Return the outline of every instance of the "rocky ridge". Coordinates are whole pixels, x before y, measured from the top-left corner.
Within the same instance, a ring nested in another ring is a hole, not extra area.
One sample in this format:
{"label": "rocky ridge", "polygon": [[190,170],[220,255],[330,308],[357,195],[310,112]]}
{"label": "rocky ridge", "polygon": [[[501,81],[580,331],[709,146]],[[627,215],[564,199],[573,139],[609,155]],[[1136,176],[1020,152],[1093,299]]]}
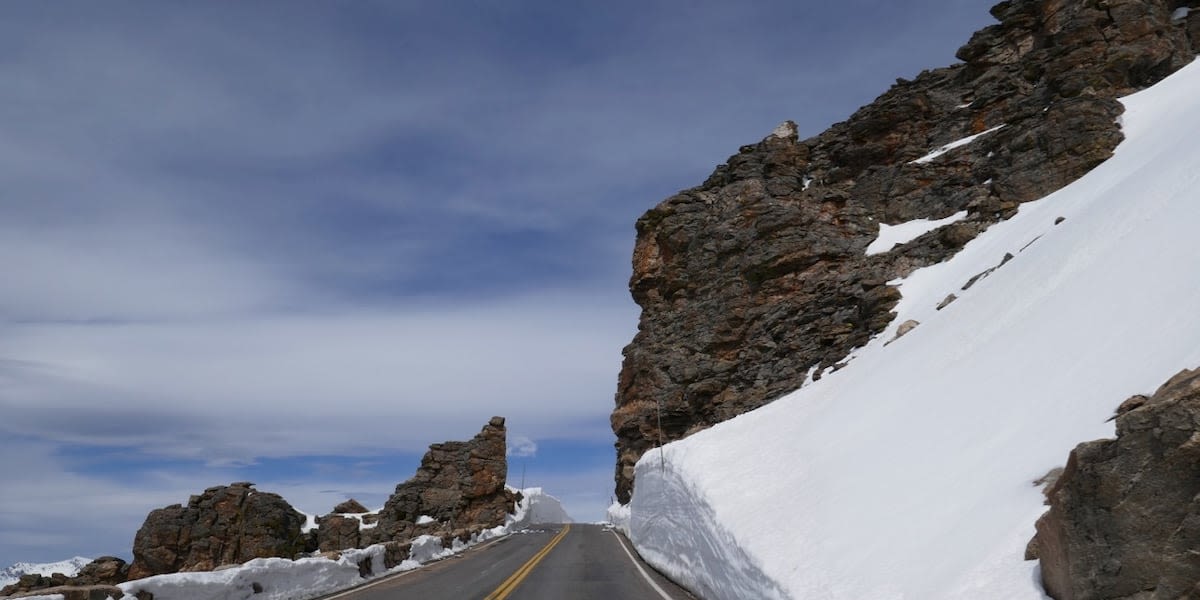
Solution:
{"label": "rocky ridge", "polygon": [[[1080,177],[1108,157],[1121,139],[1118,97],[1149,86],[1191,61],[1200,45],[1200,11],[1177,10],[1199,4],[1169,0],[1110,0],[1093,2],[1011,0],[991,9],[999,23],[977,32],[957,54],[962,63],[921,73],[911,81],[902,79],[878,99],[820,135],[802,140],[789,122],[758,143],[743,147],[701,185],[666,199],[638,220],[630,290],[642,310],[638,334],[626,348],[611,424],[617,436],[616,494],[621,502],[630,500],[634,462],[657,442],[675,440],[762,405],[839,365],[840,360],[888,327],[900,293],[886,282],[946,259],[991,224],[1014,215],[1020,203],[1040,198]],[[882,223],[895,224],[921,218],[940,219],[961,211],[968,216],[880,254],[865,255]],[[929,151],[972,136],[979,136],[932,158]]]}
{"label": "rocky ridge", "polygon": [[1134,396],[1120,406],[1116,420],[1116,438],[1082,443],[1071,452],[1066,468],[1046,493],[1050,510],[1037,521],[1037,535],[1031,543],[1027,558],[1039,558],[1045,591],[1056,600],[1169,600],[1200,598],[1200,448],[1200,369],[1180,372],[1150,396]]}
{"label": "rocky ridge", "polygon": [[[76,574],[70,576],[64,573],[56,572],[46,575],[35,573],[22,574],[16,582],[0,589],[0,596],[44,595],[54,593],[61,593],[69,600],[102,600],[110,595],[115,585],[128,579],[129,566],[125,560],[116,557],[106,556],[96,559],[82,566]],[[116,598],[122,597],[118,590]]]}
{"label": "rocky ridge", "polygon": [[[381,511],[372,512],[353,499],[338,504],[331,513],[317,518],[318,528],[306,533],[303,528],[308,519],[277,494],[256,490],[253,483],[241,482],[208,488],[202,493],[191,497],[186,505],[178,504],[151,511],[134,538],[132,564],[115,557],[102,557],[83,567],[77,577],[28,575],[0,591],[0,597],[62,593],[70,600],[98,600],[121,592],[112,585],[155,575],[187,571],[206,571],[259,558],[275,557],[293,559],[316,551],[335,558],[341,550],[383,544],[385,568],[392,568],[409,557],[412,539],[425,534],[440,537],[447,548],[456,540],[465,542],[483,530],[502,525],[520,497],[505,487],[507,472],[505,419],[494,416],[471,441],[450,441],[431,445],[414,477],[398,486]],[[360,567],[365,576],[373,569],[369,557]]]}

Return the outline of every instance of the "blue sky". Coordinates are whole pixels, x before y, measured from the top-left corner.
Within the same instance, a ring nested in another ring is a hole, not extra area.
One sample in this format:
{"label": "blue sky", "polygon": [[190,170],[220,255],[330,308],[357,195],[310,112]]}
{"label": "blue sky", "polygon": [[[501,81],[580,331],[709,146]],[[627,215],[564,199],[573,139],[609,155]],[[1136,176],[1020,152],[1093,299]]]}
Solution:
{"label": "blue sky", "polygon": [[412,472],[428,443],[473,436],[493,414],[505,415],[523,456],[513,456],[509,475],[562,497],[577,519],[598,520],[610,499],[613,452],[608,422],[622,348],[636,330],[637,311],[626,291],[635,218],[667,196],[701,182],[716,164],[788,118],[812,136],[884,91],[894,79],[946,64],[972,31],[991,22],[986,1],[969,0],[806,2],[479,2],[25,2],[0,5],[0,255],[4,255],[0,311],[0,563],[55,560],[76,554],[125,556],[145,513],[213,485],[247,479],[285,496],[303,511],[322,513],[349,495],[375,506]]}

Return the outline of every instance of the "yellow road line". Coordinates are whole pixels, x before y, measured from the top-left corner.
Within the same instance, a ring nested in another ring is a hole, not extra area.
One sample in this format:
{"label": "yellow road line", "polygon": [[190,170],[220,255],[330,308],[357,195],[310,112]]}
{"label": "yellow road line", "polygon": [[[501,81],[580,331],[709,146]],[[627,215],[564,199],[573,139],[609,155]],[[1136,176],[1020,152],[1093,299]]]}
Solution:
{"label": "yellow road line", "polygon": [[485,598],[485,600],[503,600],[509,596],[539,563],[566,535],[570,529],[570,525],[564,525],[563,529],[541,550],[536,554],[494,591]]}

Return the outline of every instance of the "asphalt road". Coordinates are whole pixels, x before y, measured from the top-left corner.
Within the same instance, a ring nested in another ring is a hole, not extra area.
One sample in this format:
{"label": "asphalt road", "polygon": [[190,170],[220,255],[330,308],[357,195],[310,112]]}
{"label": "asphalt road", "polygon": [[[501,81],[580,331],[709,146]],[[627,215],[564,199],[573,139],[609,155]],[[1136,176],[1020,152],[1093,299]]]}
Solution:
{"label": "asphalt road", "polygon": [[607,528],[597,525],[572,524],[568,526],[549,526],[513,534],[505,538],[411,572],[335,596],[328,600],[439,600],[565,600],[687,600],[693,597],[667,580],[637,559],[654,584],[649,583],[622,546],[622,542],[629,548],[628,542]]}

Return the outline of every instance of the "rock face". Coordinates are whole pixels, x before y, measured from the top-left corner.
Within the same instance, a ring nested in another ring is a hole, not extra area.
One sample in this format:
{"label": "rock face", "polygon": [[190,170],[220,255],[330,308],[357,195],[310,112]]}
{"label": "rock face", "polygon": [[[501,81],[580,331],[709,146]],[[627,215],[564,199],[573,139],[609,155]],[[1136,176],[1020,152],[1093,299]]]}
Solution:
{"label": "rock face", "polygon": [[[818,136],[799,141],[794,124],[785,124],[759,143],[743,147],[702,184],[665,200],[638,220],[630,291],[642,310],[638,334],[626,348],[611,421],[617,440],[616,492],[622,503],[630,500],[634,462],[660,439],[674,440],[762,405],[800,386],[811,371],[816,378],[885,328],[900,294],[885,282],[946,259],[991,224],[1014,215],[1020,203],[1036,199],[1077,179],[1108,157],[1122,136],[1116,120],[1122,109],[1116,98],[1154,83],[1190,61],[1200,46],[1200,10],[1177,19],[1180,2],[1169,0],[1011,0],[991,9],[999,23],[979,31],[957,53],[963,63],[922,73],[912,81],[902,80],[877,100]],[[882,223],[894,224],[920,218],[943,218],[965,209],[969,216],[880,254],[864,254]],[[974,135],[979,137],[931,158],[933,150]]]}
{"label": "rock face", "polygon": [[1116,419],[1117,439],[1088,442],[1075,447],[1061,476],[1047,492],[1050,509],[1038,522],[1035,546],[1046,592],[1057,600],[1172,600],[1200,598],[1200,453],[1200,370],[1180,372],[1149,398],[1137,396]]}
{"label": "rock face", "polygon": [[190,499],[187,506],[175,505],[152,511],[135,536],[133,551],[134,560],[130,568],[129,577],[135,579],[164,573],[211,570],[221,565],[241,563],[257,558],[271,557],[294,558],[306,549],[306,537],[300,532],[306,518],[278,495],[254,490],[252,483],[242,482],[210,488]]}
{"label": "rock face", "polygon": [[[477,436],[466,442],[452,441],[431,445],[414,477],[399,485],[380,512],[378,526],[363,532],[364,542],[372,543],[408,539],[422,533],[445,530],[456,532],[474,531],[502,525],[515,500],[505,487],[507,473],[505,421],[503,417],[493,417]],[[416,523],[421,516],[431,517],[434,521],[420,525]]]}

